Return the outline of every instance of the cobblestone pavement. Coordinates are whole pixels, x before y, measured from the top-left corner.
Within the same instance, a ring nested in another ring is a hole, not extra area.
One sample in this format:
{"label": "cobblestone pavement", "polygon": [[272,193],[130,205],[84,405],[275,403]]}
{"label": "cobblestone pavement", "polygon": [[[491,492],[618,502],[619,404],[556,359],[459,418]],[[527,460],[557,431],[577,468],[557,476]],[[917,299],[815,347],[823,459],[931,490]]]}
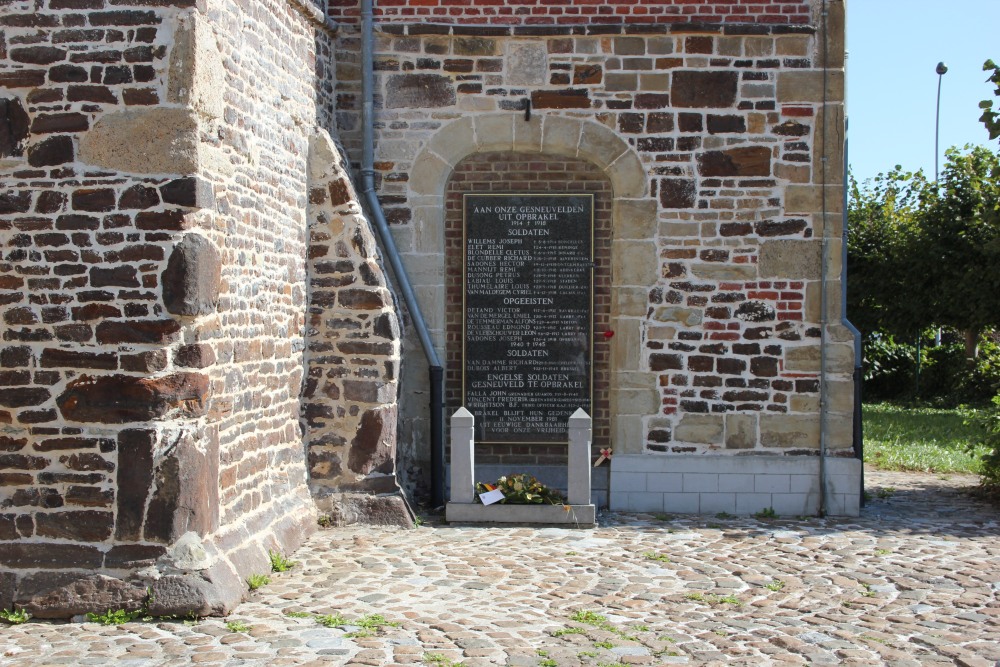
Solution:
{"label": "cobblestone pavement", "polygon": [[[92,623],[36,623],[0,628],[0,664],[16,666],[114,664],[121,667],[156,665],[469,665],[553,666],[639,664],[756,665],[996,665],[1000,654],[1000,513],[956,490],[975,478],[868,472],[867,486],[873,497],[860,519],[692,517],[688,516],[605,515],[596,530],[452,527],[430,523],[416,530],[357,528],[322,531],[294,555],[298,565],[255,593],[227,619],[205,619],[192,622],[134,622],[111,628]],[[357,625],[378,625],[377,613],[393,624],[369,630]],[[243,622],[250,629],[233,632],[226,623]]]}

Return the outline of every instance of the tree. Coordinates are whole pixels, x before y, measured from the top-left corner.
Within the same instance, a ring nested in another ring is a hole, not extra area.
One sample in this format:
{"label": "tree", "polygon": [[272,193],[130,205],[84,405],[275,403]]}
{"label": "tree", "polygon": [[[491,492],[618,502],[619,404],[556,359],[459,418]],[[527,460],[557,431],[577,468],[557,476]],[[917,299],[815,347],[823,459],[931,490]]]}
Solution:
{"label": "tree", "polygon": [[921,172],[907,173],[898,166],[892,171],[859,185],[852,175],[849,186],[848,233],[848,313],[851,320],[866,336],[880,331],[909,340],[932,322],[924,301],[910,289],[908,275],[912,262],[910,255],[918,230],[918,219],[922,202],[931,186]]}
{"label": "tree", "polygon": [[965,332],[967,357],[975,357],[979,334],[984,328],[1000,326],[1000,161],[997,154],[984,147],[967,148],[963,152],[953,148],[946,151],[947,162],[938,188],[925,189],[918,219],[917,232],[908,251],[911,261],[906,273],[911,291],[923,301],[920,311],[935,324],[950,326]]}
{"label": "tree", "polygon": [[[993,110],[993,100],[984,100],[979,104],[980,108],[984,110],[980,119],[983,123],[989,133],[990,140],[1000,138],[1000,110]],[[989,83],[995,84],[996,89],[993,96],[1000,97],[1000,66],[998,66],[991,60],[987,60],[983,66],[983,70],[992,72],[991,76],[986,80]]]}

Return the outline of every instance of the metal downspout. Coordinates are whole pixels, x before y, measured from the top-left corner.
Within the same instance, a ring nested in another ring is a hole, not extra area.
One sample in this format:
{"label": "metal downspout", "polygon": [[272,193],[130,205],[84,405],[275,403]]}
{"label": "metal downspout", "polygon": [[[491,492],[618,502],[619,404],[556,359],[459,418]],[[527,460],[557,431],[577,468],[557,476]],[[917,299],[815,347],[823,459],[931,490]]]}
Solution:
{"label": "metal downspout", "polygon": [[362,73],[363,105],[362,110],[363,144],[361,171],[362,192],[376,230],[418,334],[424,353],[429,365],[430,377],[431,481],[433,507],[444,505],[444,442],[443,419],[443,369],[409,279],[400,257],[375,189],[374,148],[374,35],[373,0],[362,0],[361,7],[362,31]]}
{"label": "metal downspout", "polygon": [[[854,390],[853,421],[852,443],[856,458],[862,461],[859,495],[860,499],[859,505],[864,507],[864,472],[863,463],[864,459],[862,402],[863,372],[863,349],[861,333],[849,320],[847,314],[848,230],[848,194],[847,187],[849,180],[848,156],[849,142],[845,139],[843,174],[843,213],[842,236],[841,300],[842,308],[841,322],[853,336],[855,352],[855,364],[852,378]],[[845,116],[845,129],[848,122]]]}
{"label": "metal downspout", "polygon": [[829,302],[827,285],[829,245],[827,239],[827,131],[828,123],[827,116],[828,106],[827,93],[829,62],[828,51],[827,1],[823,0],[821,12],[821,38],[823,42],[823,92],[821,134],[822,138],[821,161],[822,232],[821,247],[821,269],[820,374],[820,453],[819,468],[820,496],[818,512],[819,516],[825,516],[828,508],[827,495],[827,475],[826,460],[828,433],[828,422],[827,355],[828,336],[827,329],[829,320],[827,311]]}

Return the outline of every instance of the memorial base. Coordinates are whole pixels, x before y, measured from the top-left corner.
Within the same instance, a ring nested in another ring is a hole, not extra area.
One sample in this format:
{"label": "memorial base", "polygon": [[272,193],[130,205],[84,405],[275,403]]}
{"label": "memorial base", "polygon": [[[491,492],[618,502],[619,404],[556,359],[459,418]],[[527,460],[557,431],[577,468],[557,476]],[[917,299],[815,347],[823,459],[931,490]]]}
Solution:
{"label": "memorial base", "polygon": [[484,505],[476,503],[457,503],[449,502],[446,506],[446,520],[450,523],[479,523],[553,525],[584,528],[592,528],[596,526],[596,508],[594,504],[580,505],[526,505],[504,504]]}

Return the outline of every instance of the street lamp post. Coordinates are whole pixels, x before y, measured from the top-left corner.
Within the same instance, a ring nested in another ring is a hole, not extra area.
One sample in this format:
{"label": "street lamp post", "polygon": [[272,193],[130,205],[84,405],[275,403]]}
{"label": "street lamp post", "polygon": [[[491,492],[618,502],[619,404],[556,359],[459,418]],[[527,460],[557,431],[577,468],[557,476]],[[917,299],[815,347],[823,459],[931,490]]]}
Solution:
{"label": "street lamp post", "polygon": [[[939,139],[940,109],[941,89],[943,76],[948,70],[947,65],[943,62],[939,62],[936,67],[936,72],[938,75],[938,84],[936,106],[935,131],[935,187],[937,190],[939,177]],[[918,336],[917,347],[918,362],[917,369],[917,385],[919,388],[920,354],[920,340]],[[939,326],[935,336],[935,346],[940,346],[941,342],[941,329]]]}
{"label": "street lamp post", "polygon": [[936,67],[936,72],[939,78],[938,81],[935,128],[935,183],[937,183],[939,175],[938,161],[939,159],[939,136],[940,114],[941,87],[944,74],[948,72],[948,68],[944,62],[939,62]]}

